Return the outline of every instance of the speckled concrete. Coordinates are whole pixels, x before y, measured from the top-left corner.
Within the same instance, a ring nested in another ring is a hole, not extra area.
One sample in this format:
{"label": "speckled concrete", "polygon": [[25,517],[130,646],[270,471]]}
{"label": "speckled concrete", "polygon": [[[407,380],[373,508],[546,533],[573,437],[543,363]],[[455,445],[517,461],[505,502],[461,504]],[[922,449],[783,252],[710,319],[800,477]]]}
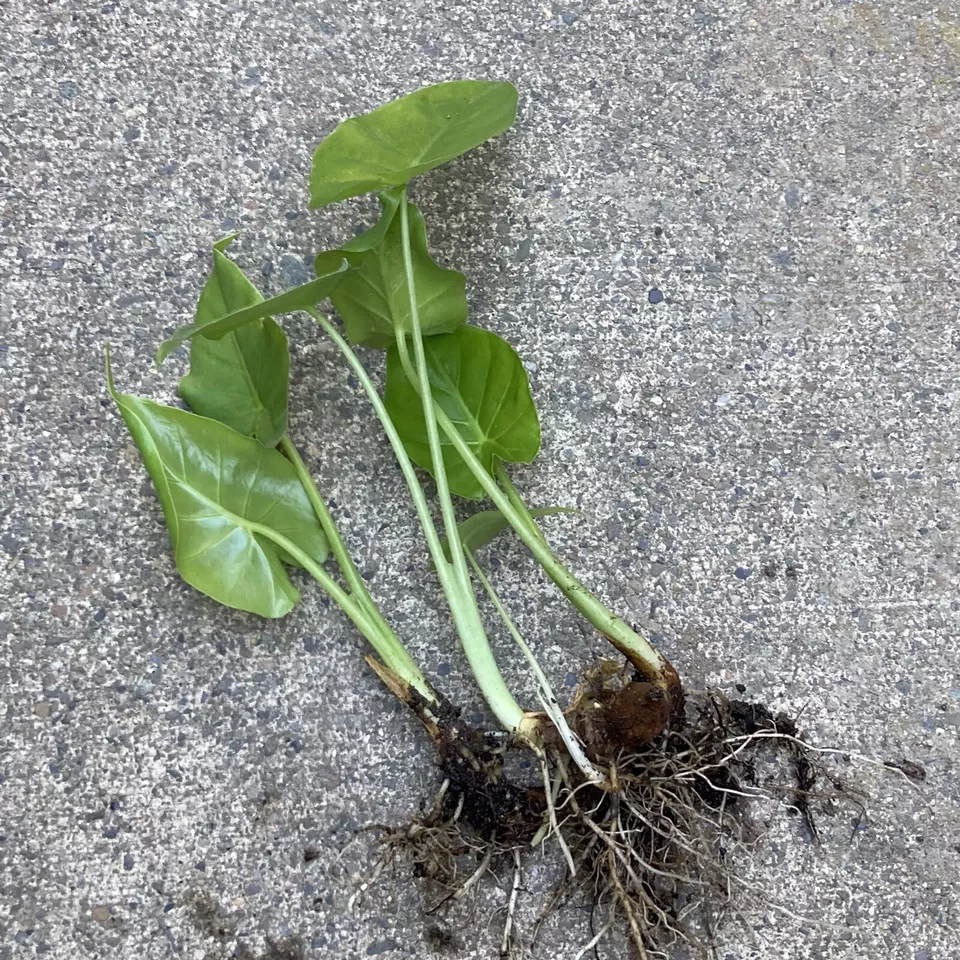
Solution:
{"label": "speckled concrete", "polygon": [[[427,82],[464,76],[512,79],[521,90],[521,120],[508,136],[417,186],[436,251],[469,273],[473,318],[512,339],[528,361],[545,431],[542,457],[517,477],[534,502],[578,503],[583,518],[549,521],[555,544],[587,581],[652,632],[695,687],[710,682],[801,711],[815,740],[879,759],[907,758],[925,765],[928,781],[918,788],[866,766],[846,768],[872,795],[870,819],[854,833],[849,812],[825,822],[825,847],[814,852],[787,816],[773,812],[754,866],[759,884],[807,922],[754,910],[755,945],[740,925],[723,931],[720,958],[947,960],[960,957],[960,679],[958,675],[958,273],[960,12],[919,2],[648,2],[392,4],[241,0],[13,0],[0,6],[0,363],[3,369],[0,661],[0,959],[492,957],[504,892],[490,884],[450,918],[427,917],[422,889],[386,878],[347,916],[352,881],[375,856],[368,834],[348,845],[356,825],[403,819],[437,783],[423,738],[362,665],[360,640],[314,590],[286,621],[268,623],[220,609],[177,581],[152,489],[103,387],[101,345],[110,339],[122,388],[171,399],[182,358],[152,371],[152,347],[192,312],[213,239],[242,227],[236,257],[270,293],[305,278],[311,251],[339,242],[373,213],[370,201],[307,215],[305,177],[312,145],[339,120]],[[385,609],[423,663],[472,714],[482,711],[443,617],[395,468],[342,364],[309,324],[293,317],[295,428]],[[566,688],[599,648],[506,541],[496,574],[555,680]],[[589,936],[589,916],[574,902],[547,926],[538,956],[569,958]],[[532,892],[520,898],[527,921],[538,908]],[[533,887],[554,869],[534,860]],[[626,956],[615,939],[599,955]]]}

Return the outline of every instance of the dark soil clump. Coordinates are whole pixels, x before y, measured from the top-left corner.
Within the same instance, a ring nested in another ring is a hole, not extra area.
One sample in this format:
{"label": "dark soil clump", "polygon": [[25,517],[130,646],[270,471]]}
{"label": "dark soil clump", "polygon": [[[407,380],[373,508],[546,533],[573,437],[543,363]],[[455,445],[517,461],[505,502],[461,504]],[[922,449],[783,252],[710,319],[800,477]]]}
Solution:
{"label": "dark soil clump", "polygon": [[539,826],[546,808],[543,789],[516,784],[507,778],[503,768],[504,740],[465,724],[450,704],[443,702],[436,740],[441,770],[450,785],[445,798],[444,812],[449,818],[460,808],[459,814],[483,839],[508,844],[530,841]]}

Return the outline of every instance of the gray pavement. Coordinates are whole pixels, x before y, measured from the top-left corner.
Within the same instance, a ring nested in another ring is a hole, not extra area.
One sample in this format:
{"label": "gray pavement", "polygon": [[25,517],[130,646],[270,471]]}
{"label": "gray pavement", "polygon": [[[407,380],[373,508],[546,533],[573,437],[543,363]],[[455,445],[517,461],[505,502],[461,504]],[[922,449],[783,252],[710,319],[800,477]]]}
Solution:
{"label": "gray pavement", "polygon": [[[354,3],[232,0],[10,0],[0,6],[0,443],[0,959],[492,957],[506,891],[491,882],[449,916],[427,916],[432,895],[402,875],[385,875],[349,915],[346,903],[377,851],[359,825],[403,820],[438,783],[425,740],[362,664],[360,639],[314,589],[287,620],[269,623],[218,608],[177,580],[155,495],[103,387],[102,344],[111,341],[121,388],[171,400],[182,357],[152,370],[153,346],[192,312],[214,239],[242,228],[235,256],[268,293],[307,278],[311,252],[340,242],[374,213],[366,200],[307,215],[305,178],[312,146],[339,120],[429,82],[465,76],[511,79],[521,90],[521,119],[509,135],[416,186],[437,253],[469,274],[473,319],[511,339],[527,360],[545,431],[541,459],[516,475],[533,502],[578,504],[582,518],[549,521],[552,540],[588,583],[653,633],[693,687],[714,684],[799,712],[815,742],[879,760],[909,758],[927,769],[920,787],[864,763],[842,766],[871,795],[869,817],[856,830],[850,810],[824,821],[824,847],[814,850],[784,811],[758,811],[765,833],[745,874],[800,919],[759,907],[722,931],[719,958],[949,960],[960,956],[960,712],[958,538],[960,13],[954,4],[817,2]],[[475,716],[483,713],[445,618],[393,463],[342,363],[306,320],[284,322],[294,342],[294,428],[383,607],[426,667]],[[565,690],[600,649],[513,544],[502,543],[497,578],[555,681]],[[590,914],[574,901],[546,925],[537,956],[570,959],[590,936]],[[557,864],[535,857],[520,912],[528,925]],[[508,675],[530,696],[514,653],[502,645]],[[598,955],[627,956],[616,937]]]}

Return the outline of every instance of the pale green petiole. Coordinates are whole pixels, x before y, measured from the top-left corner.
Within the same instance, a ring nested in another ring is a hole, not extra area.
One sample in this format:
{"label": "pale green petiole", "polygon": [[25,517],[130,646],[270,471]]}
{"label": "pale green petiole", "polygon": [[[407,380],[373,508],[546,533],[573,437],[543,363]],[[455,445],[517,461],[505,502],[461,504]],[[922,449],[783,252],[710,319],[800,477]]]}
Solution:
{"label": "pale green petiole", "polygon": [[333,518],[326,504],[296,447],[289,436],[285,434],[280,443],[280,448],[292,463],[330,545],[331,550],[350,589],[351,594],[364,606],[371,617],[384,622],[378,606],[372,598],[345,544]]}
{"label": "pale green petiole", "polygon": [[366,604],[360,602],[340,586],[325,568],[290,539],[268,526],[247,521],[245,525],[250,532],[269,540],[279,547],[313,577],[365,637],[390,670],[420,693],[430,702],[434,701],[433,692],[415,663],[400,640],[379,615],[372,617]]}
{"label": "pale green petiole", "polygon": [[548,680],[531,649],[517,628],[512,618],[500,600],[489,580],[483,572],[471,551],[464,549],[465,554],[477,578],[485,590],[511,636],[521,651],[532,671],[538,683],[540,700],[545,712],[553,723],[565,745],[571,758],[584,774],[588,781],[598,784],[605,782],[606,778],[588,759],[577,736],[570,727]]}
{"label": "pale green petiole", "polygon": [[[406,649],[382,615],[378,606],[371,596],[314,481],[289,435],[284,435],[280,443],[281,449],[293,465],[327,539],[331,550],[350,589],[345,598],[366,618],[366,629],[352,617],[348,608],[344,609],[368,640],[390,670],[413,687],[430,702],[435,701],[432,690]],[[331,594],[332,598],[343,608],[343,597]],[[330,592],[326,584],[320,583],[325,588]]]}
{"label": "pale green petiole", "polygon": [[447,560],[424,493],[417,478],[412,462],[374,384],[354,351],[332,323],[318,310],[307,311],[335,344],[359,381],[383,427],[407,484],[427,546],[451,610],[451,614],[475,677],[490,707],[503,727],[510,732],[523,734],[526,714],[513,697],[503,680],[489,647],[468,578],[469,596],[465,592],[461,581],[456,578],[456,570]]}
{"label": "pale green petiole", "polygon": [[[409,300],[411,330],[417,365],[422,381],[427,384],[422,400],[434,475],[444,528],[450,547],[452,563],[448,564],[442,555],[433,558],[441,578],[455,624],[474,677],[491,709],[509,731],[523,735],[524,712],[507,688],[492,651],[480,615],[460,541],[455,513],[445,471],[436,419],[433,414],[433,402],[426,376],[426,359],[422,342],[411,245],[407,197],[405,188],[400,197],[401,237],[407,292]],[[398,334],[398,349],[406,351],[405,331],[400,330]]]}

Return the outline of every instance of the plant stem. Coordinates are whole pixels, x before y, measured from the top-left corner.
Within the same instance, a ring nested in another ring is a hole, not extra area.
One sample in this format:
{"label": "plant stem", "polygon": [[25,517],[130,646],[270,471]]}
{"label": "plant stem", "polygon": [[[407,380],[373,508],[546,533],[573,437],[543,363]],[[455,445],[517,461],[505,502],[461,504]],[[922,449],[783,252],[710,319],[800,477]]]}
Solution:
{"label": "plant stem", "polygon": [[495,477],[499,482],[510,502],[524,519],[533,533],[547,545],[546,539],[542,531],[516,489],[503,464],[499,459],[495,459],[494,467]]}
{"label": "plant stem", "polygon": [[281,439],[280,448],[293,465],[303,488],[312,506],[345,579],[350,587],[351,593],[357,595],[358,599],[372,602],[365,585],[349,553],[332,516],[300,454],[289,435],[285,434]]}
{"label": "plant stem", "polygon": [[346,546],[329,509],[291,438],[286,433],[280,441],[281,449],[293,465],[327,539],[339,567],[350,589],[350,594],[364,609],[376,628],[386,636],[396,636],[383,616],[379,607],[370,594]]}
{"label": "plant stem", "polygon": [[[488,472],[440,406],[434,401],[433,412],[437,424],[494,504],[550,577],[577,610],[617,648],[651,682],[667,692],[679,688],[679,680],[674,669],[660,652],[604,604],[556,558],[515,490],[516,505]],[[401,351],[401,360],[406,376],[416,389],[426,377],[414,369]]]}
{"label": "plant stem", "polygon": [[568,724],[550,684],[533,652],[517,628],[511,616],[502,603],[471,551],[465,549],[464,551],[474,573],[485,590],[512,637],[527,661],[537,680],[544,709],[557,730],[571,757],[590,782],[597,784],[603,783],[606,778],[589,760],[583,750],[575,734]]}
{"label": "plant stem", "polygon": [[408,487],[420,525],[427,543],[428,550],[442,580],[447,562],[440,538],[435,528],[427,501],[416,475],[413,464],[406,452],[401,439],[386,409],[374,383],[356,354],[331,321],[314,308],[306,310],[337,347],[358,379],[384,429]]}
{"label": "plant stem", "polygon": [[[420,322],[410,236],[407,192],[405,187],[400,194],[401,236],[404,266],[409,304],[411,333],[421,388],[421,398],[439,503],[452,561],[452,574],[447,595],[462,644],[475,679],[489,705],[502,723],[513,732],[520,732],[524,714],[507,687],[495,659],[479,613],[464,555],[446,474],[433,400],[428,377]],[[405,330],[397,330],[397,345],[400,355],[406,356]]]}
{"label": "plant stem", "polygon": [[[488,662],[474,663],[471,657],[475,650],[469,639],[479,633],[486,639],[472,592],[467,598],[455,576],[455,571],[447,560],[441,541],[433,522],[425,495],[416,476],[413,464],[373,382],[357,355],[329,319],[314,308],[307,311],[336,345],[360,383],[385,431],[408,487],[429,552],[451,610],[451,614],[478,683],[482,689],[481,676],[487,684],[484,694],[498,720],[508,731],[515,732],[521,728],[525,714],[508,690],[491,655]],[[495,672],[490,683],[489,660]]]}

